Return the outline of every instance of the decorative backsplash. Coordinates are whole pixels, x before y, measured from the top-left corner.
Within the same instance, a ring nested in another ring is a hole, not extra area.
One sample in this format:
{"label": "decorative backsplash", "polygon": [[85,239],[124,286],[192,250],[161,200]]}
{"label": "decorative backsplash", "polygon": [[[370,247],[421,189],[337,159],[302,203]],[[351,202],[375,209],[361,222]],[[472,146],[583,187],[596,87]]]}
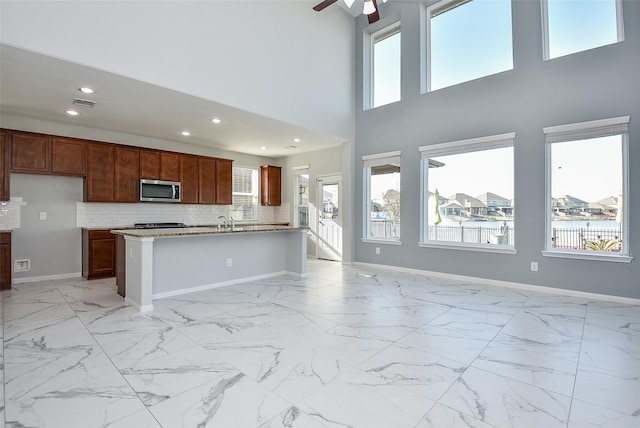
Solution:
{"label": "decorative backsplash", "polygon": [[[77,202],[76,207],[76,227],[100,227],[129,226],[135,223],[152,222],[178,222],[190,225],[207,225],[216,224],[218,216],[229,216],[229,206],[209,205],[136,203],[132,204],[116,203],[91,203]],[[278,207],[277,217],[273,207],[266,207],[258,206],[258,222],[289,222],[288,208]],[[281,212],[286,212],[286,219],[280,219],[285,217]]]}

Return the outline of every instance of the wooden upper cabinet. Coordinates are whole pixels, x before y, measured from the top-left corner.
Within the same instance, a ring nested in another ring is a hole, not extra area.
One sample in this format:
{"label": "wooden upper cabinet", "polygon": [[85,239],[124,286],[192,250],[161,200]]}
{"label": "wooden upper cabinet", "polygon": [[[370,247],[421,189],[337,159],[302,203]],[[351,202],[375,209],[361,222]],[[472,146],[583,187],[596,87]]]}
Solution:
{"label": "wooden upper cabinet", "polygon": [[185,154],[180,156],[180,172],[181,192],[181,203],[190,204],[197,204],[199,200],[198,185],[199,177],[198,170],[198,156]]}
{"label": "wooden upper cabinet", "polygon": [[161,152],[157,150],[140,149],[140,178],[158,180],[160,180]]}
{"label": "wooden upper cabinet", "polygon": [[50,137],[38,134],[22,133],[16,132],[12,134],[11,143],[11,162],[10,169],[14,172],[49,173],[51,164],[50,149]]}
{"label": "wooden upper cabinet", "polygon": [[199,157],[198,160],[198,202],[202,204],[216,204],[216,158]]}
{"label": "wooden upper cabinet", "polygon": [[116,146],[114,150],[115,162],[115,195],[114,193],[115,202],[139,202],[139,167],[140,161],[139,154],[140,150],[136,148],[123,146]]}
{"label": "wooden upper cabinet", "polygon": [[268,165],[261,166],[261,205],[266,206],[281,206],[281,167]]}
{"label": "wooden upper cabinet", "polygon": [[180,182],[180,154],[171,152],[160,152],[160,179],[163,180]]}
{"label": "wooden upper cabinet", "polygon": [[8,201],[10,198],[10,190],[9,161],[9,134],[5,132],[0,132],[0,201]]}
{"label": "wooden upper cabinet", "polygon": [[53,137],[51,140],[51,172],[54,174],[86,176],[86,141],[80,140]]}
{"label": "wooden upper cabinet", "polygon": [[216,159],[216,204],[231,205],[232,203],[232,196],[233,192],[232,179],[233,175],[232,168],[232,161],[225,159]]}
{"label": "wooden upper cabinet", "polygon": [[113,202],[115,197],[115,146],[111,144],[93,143],[87,143],[87,174],[85,186],[85,202]]}

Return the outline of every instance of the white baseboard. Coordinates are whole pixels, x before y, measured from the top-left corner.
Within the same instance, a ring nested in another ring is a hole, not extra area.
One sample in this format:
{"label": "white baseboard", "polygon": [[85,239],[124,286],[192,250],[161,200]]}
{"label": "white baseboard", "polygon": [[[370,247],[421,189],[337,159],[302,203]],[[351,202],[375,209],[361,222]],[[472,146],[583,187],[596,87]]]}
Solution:
{"label": "white baseboard", "polygon": [[285,271],[276,272],[254,276],[241,278],[209,284],[177,290],[153,294],[152,299],[160,299],[184,294],[212,289],[235,284],[280,276],[288,274],[301,276],[301,274],[292,273]]}
{"label": "white baseboard", "polygon": [[580,291],[558,288],[498,280],[432,271],[378,264],[359,262],[354,262],[354,265],[366,266],[395,271],[418,274],[428,276],[474,283],[484,285],[489,285],[507,288],[552,294],[576,297],[588,299],[605,301],[635,305],[640,305],[640,299]]}
{"label": "white baseboard", "polygon": [[81,278],[81,272],[77,272],[75,273],[71,273],[51,275],[32,277],[12,278],[12,284],[30,283],[35,282],[47,280],[63,279],[68,278]]}

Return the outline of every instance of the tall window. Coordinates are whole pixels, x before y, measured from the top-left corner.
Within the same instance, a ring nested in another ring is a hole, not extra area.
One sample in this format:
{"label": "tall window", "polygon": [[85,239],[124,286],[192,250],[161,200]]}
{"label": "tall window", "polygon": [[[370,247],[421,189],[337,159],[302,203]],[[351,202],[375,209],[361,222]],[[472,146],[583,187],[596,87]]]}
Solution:
{"label": "tall window", "polygon": [[512,69],[513,65],[512,51],[511,0],[444,0],[426,8],[427,37],[426,46],[426,58],[427,80],[426,91],[431,91]]}
{"label": "tall window", "polygon": [[363,240],[394,242],[400,242],[401,221],[400,210],[401,195],[400,186],[400,151],[381,154],[363,156],[364,168],[364,227]]}
{"label": "tall window", "polygon": [[235,220],[253,221],[257,219],[258,189],[258,169],[254,168],[233,166],[233,205],[230,210],[230,216]]}
{"label": "tall window", "polygon": [[309,176],[308,166],[303,167],[298,167],[294,168],[294,193],[293,197],[294,205],[294,226],[299,227],[308,227],[309,225]]}
{"label": "tall window", "polygon": [[627,162],[629,117],[617,118],[544,128],[547,146],[547,239],[545,255],[584,258],[594,258],[628,262],[628,216],[624,210],[628,207]]}
{"label": "tall window", "polygon": [[513,252],[515,240],[514,219],[515,214],[514,195],[514,185],[513,148],[515,133],[492,136],[421,147],[421,171],[423,179],[423,234],[421,246],[454,246],[468,249]]}
{"label": "tall window", "polygon": [[545,59],[550,59],[594,48],[622,41],[624,37],[622,15],[622,0],[593,0],[589,1],[553,0],[542,0],[542,9],[544,29],[544,41]]}
{"label": "tall window", "polygon": [[372,107],[377,107],[401,100],[401,35],[399,23],[381,30],[372,34],[371,38],[372,42],[372,65],[371,69],[372,73],[371,79],[372,83]]}

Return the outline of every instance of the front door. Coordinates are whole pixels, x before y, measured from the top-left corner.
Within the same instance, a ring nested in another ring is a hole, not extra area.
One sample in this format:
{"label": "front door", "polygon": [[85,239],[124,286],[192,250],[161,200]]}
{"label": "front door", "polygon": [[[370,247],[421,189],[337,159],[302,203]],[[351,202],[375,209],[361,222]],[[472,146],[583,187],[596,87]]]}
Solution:
{"label": "front door", "polygon": [[338,175],[321,177],[316,180],[318,210],[317,241],[317,257],[321,259],[337,261],[342,261],[342,216],[340,208],[341,204],[341,193],[342,177]]}

